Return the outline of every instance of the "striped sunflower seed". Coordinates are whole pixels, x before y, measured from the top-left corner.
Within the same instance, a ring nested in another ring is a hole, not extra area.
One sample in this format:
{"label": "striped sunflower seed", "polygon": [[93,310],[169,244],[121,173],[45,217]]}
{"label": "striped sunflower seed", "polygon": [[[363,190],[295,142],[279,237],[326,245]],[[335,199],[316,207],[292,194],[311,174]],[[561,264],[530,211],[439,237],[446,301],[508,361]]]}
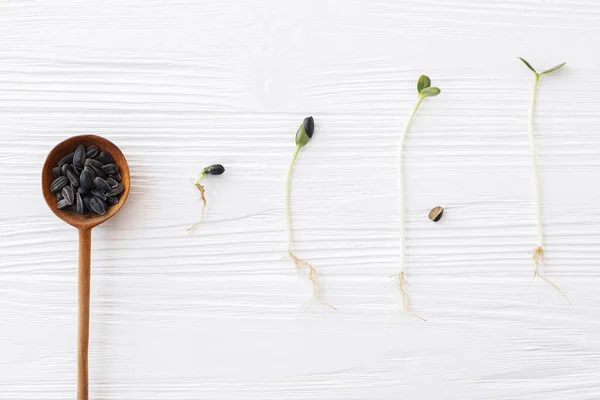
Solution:
{"label": "striped sunflower seed", "polygon": [[76,208],[76,212],[79,214],[83,214],[85,210],[83,201],[82,196],[80,193],[77,193],[76,196],[76,202],[75,200]]}
{"label": "striped sunflower seed", "polygon": [[97,214],[102,215],[106,213],[106,205],[103,201],[96,197],[91,197],[88,204],[89,204],[89,209],[93,212]]}
{"label": "striped sunflower seed", "polygon": [[69,184],[69,180],[66,176],[61,176],[57,178],[51,183],[50,189],[52,193],[57,193],[62,190],[62,188],[68,185]]}
{"label": "striped sunflower seed", "polygon": [[87,190],[91,189],[94,185],[94,179],[92,174],[95,174],[87,167],[81,172],[80,177],[80,183],[81,187],[85,190]]}
{"label": "striped sunflower seed", "polygon": [[73,161],[74,153],[70,153],[68,154],[59,160],[58,165],[60,167],[61,167],[65,164],[71,164]]}
{"label": "striped sunflower seed", "polygon": [[88,166],[92,165],[98,167],[102,167],[104,164],[96,159],[90,158],[89,158],[85,160],[84,165],[84,166]]}
{"label": "striped sunflower seed", "polygon": [[98,155],[99,151],[97,147],[92,145],[93,146],[89,146],[86,150],[86,157],[90,159],[92,159]]}
{"label": "striped sunflower seed", "polygon": [[63,199],[57,202],[57,206],[59,209],[63,209],[69,206],[69,205],[66,200],[67,199]]}
{"label": "striped sunflower seed", "polygon": [[106,203],[109,205],[116,205],[118,202],[118,198],[115,196],[109,196],[111,197],[107,197]]}
{"label": "striped sunflower seed", "polygon": [[112,189],[113,188],[117,187],[119,183],[113,178],[112,177],[108,177],[106,180],[106,181]]}
{"label": "striped sunflower seed", "polygon": [[109,192],[107,194],[108,197],[112,197],[117,196],[123,192],[124,190],[124,185],[121,183],[119,183],[116,187]]}
{"label": "striped sunflower seed", "polygon": [[104,172],[108,175],[113,175],[119,172],[118,167],[114,164],[107,164],[101,167]]}
{"label": "striped sunflower seed", "polygon": [[105,152],[101,152],[96,158],[96,159],[104,164],[104,165],[114,163],[114,162],[113,158],[109,154]]}
{"label": "striped sunflower seed", "polygon": [[65,174],[72,186],[77,187],[80,185],[80,181],[78,175],[72,167],[70,168],[66,168]]}
{"label": "striped sunflower seed", "polygon": [[73,162],[74,167],[79,168],[83,168],[86,157],[86,151],[84,146],[83,145],[79,145],[76,149],[74,153]]}
{"label": "striped sunflower seed", "polygon": [[58,177],[62,176],[62,171],[60,167],[55,167],[52,169],[52,173],[54,177],[54,178],[58,178]]}
{"label": "striped sunflower seed", "polygon": [[91,190],[90,193],[93,197],[96,197],[102,200],[102,201],[106,201],[107,197],[107,194],[103,191],[99,189],[95,188]]}
{"label": "striped sunflower seed", "polygon": [[94,180],[94,186],[98,189],[103,191],[104,192],[109,192],[111,191],[111,187],[110,186],[106,181],[106,180],[100,177],[96,177]]}
{"label": "striped sunflower seed", "polygon": [[68,205],[72,205],[75,199],[75,193],[72,187],[68,186],[66,186],[62,189],[61,193],[65,201],[66,201]]}

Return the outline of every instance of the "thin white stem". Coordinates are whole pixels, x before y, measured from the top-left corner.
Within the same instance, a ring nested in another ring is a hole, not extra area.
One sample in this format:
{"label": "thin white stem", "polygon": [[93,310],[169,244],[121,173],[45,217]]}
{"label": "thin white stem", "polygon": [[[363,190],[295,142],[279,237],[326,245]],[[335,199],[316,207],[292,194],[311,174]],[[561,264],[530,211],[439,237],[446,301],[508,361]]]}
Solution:
{"label": "thin white stem", "polygon": [[192,179],[192,184],[196,185],[201,183],[204,180],[205,176],[205,172],[203,171],[199,176],[197,179]]}
{"label": "thin white stem", "polygon": [[534,129],[534,114],[536,102],[538,83],[539,85],[540,75],[536,74],[534,79],[531,102],[529,112],[529,138],[535,179],[536,201],[536,210],[538,234],[538,246],[543,247],[544,238],[543,231],[543,221],[542,207],[541,188],[537,156],[534,144],[534,137],[533,133]]}
{"label": "thin white stem", "polygon": [[400,270],[400,274],[403,274],[405,269],[405,238],[406,234],[405,223],[406,218],[405,199],[405,176],[403,166],[403,157],[405,142],[411,127],[414,118],[424,98],[425,97],[419,96],[418,100],[413,109],[403,131],[400,142],[398,153],[398,166],[399,188],[400,219],[400,243],[401,247]]}
{"label": "thin white stem", "polygon": [[285,184],[285,216],[287,235],[287,251],[289,256],[292,257],[293,255],[291,250],[292,246],[293,238],[292,226],[291,209],[290,195],[291,189],[291,180],[293,172],[293,168],[302,146],[297,146],[295,151],[290,165],[288,171]]}

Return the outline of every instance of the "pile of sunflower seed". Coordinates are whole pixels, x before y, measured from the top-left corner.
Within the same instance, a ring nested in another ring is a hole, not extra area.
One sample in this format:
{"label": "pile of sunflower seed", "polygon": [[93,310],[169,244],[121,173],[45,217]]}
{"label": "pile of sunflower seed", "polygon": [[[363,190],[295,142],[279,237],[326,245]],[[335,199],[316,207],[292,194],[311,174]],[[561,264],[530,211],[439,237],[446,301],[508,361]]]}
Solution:
{"label": "pile of sunflower seed", "polygon": [[121,176],[118,168],[110,154],[101,151],[95,146],[86,147],[79,145],[74,152],[64,156],[52,170],[54,178],[50,186],[50,191],[56,195],[58,208],[81,214],[89,212],[101,215],[105,214],[109,206],[117,204],[120,196],[124,190],[124,186],[121,182]]}

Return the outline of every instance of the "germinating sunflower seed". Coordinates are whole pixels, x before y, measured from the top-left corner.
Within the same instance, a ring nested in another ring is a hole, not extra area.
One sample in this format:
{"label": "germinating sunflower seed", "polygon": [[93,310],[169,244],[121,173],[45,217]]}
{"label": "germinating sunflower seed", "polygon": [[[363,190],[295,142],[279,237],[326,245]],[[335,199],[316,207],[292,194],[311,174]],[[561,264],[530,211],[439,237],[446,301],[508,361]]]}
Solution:
{"label": "germinating sunflower seed", "polygon": [[106,213],[109,207],[118,204],[120,195],[124,192],[125,186],[120,182],[122,178],[119,169],[111,155],[94,146],[86,147],[80,144],[73,152],[63,156],[52,170],[53,179],[50,185],[51,192],[55,194],[58,209],[69,212],[75,212],[79,214],[91,213],[102,215]]}

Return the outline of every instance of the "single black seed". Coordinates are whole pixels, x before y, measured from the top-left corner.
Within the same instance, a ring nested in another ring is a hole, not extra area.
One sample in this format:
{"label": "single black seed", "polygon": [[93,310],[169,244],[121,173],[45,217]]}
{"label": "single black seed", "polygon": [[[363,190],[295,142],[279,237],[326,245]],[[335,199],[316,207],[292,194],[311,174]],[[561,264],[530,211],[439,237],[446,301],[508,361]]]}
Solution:
{"label": "single black seed", "polygon": [[61,167],[65,164],[71,164],[73,161],[74,153],[70,153],[59,160],[58,165],[60,167]]}
{"label": "single black seed", "polygon": [[107,204],[112,206],[117,204],[119,200],[118,199],[116,196],[109,196],[108,198],[107,196],[106,202]]}
{"label": "single black seed", "polygon": [[312,116],[308,117],[306,117],[303,122],[305,132],[309,138],[312,138],[314,131],[314,120]]}
{"label": "single black seed", "polygon": [[73,165],[78,168],[83,168],[86,157],[86,151],[84,146],[83,145],[79,145],[76,149],[74,153],[73,161]]}
{"label": "single black seed", "polygon": [[93,165],[97,167],[102,167],[104,164],[96,159],[88,158],[84,163],[85,166]]}
{"label": "single black seed", "polygon": [[61,166],[61,171],[64,176],[66,176],[66,171],[70,169],[71,170],[73,170],[73,166],[70,164],[65,164]]}
{"label": "single black seed", "polygon": [[97,177],[106,178],[107,176],[105,172],[100,168],[93,165],[90,165],[90,167],[95,173]]}
{"label": "single black seed", "polygon": [[91,196],[83,196],[83,201],[85,208],[86,208],[91,211],[91,209],[89,207],[89,203]]}
{"label": "single black seed", "polygon": [[102,215],[106,213],[106,205],[103,201],[96,197],[92,197],[89,201],[89,209],[93,212],[97,214]]}
{"label": "single black seed", "polygon": [[77,187],[80,185],[79,177],[77,173],[75,172],[73,168],[67,168],[65,173],[72,186]]}
{"label": "single black seed", "polygon": [[58,200],[57,206],[59,209],[63,209],[69,206],[69,205],[66,200],[67,199],[63,199],[59,201]]}
{"label": "single black seed", "polygon": [[72,205],[75,199],[75,192],[74,192],[72,187],[69,186],[65,186],[62,190],[61,192],[65,201],[69,204],[67,205]]}
{"label": "single black seed", "polygon": [[204,173],[210,175],[221,175],[225,172],[225,168],[220,164],[214,164],[209,166],[204,169]]}
{"label": "single black seed", "polygon": [[106,181],[112,189],[113,188],[117,187],[119,183],[114,179],[112,177],[108,177],[106,180]]}
{"label": "single black seed", "polygon": [[97,175],[93,168],[90,166],[86,166],[84,169],[84,171],[87,171],[91,176],[93,181]]}
{"label": "single black seed", "polygon": [[89,146],[86,150],[86,157],[92,159],[98,155],[99,151],[97,147],[95,146]]}
{"label": "single black seed", "polygon": [[122,178],[119,172],[116,172],[118,173],[112,175],[111,177],[118,182],[119,182],[123,179]]}
{"label": "single black seed", "polygon": [[429,216],[429,217],[432,221],[437,222],[442,218],[444,211],[443,207],[437,206],[430,211]]}
{"label": "single black seed", "polygon": [[106,194],[110,197],[117,196],[123,192],[125,188],[123,184],[121,183],[119,183],[116,187]]}
{"label": "single black seed", "polygon": [[69,184],[69,180],[68,178],[64,176],[60,176],[53,181],[50,186],[50,189],[52,193],[57,193],[62,190],[62,188],[68,185]]}
{"label": "single black seed", "polygon": [[109,184],[104,179],[100,177],[96,177],[94,180],[94,186],[99,189],[105,192],[110,192],[111,190],[111,188]]}
{"label": "single black seed", "polygon": [[83,214],[85,210],[84,209],[84,205],[82,197],[83,196],[79,193],[77,193],[76,196],[76,212],[79,214]]}
{"label": "single black seed", "polygon": [[104,165],[114,163],[114,162],[113,158],[109,154],[105,152],[101,152],[97,157],[97,161],[98,160],[104,164]]}
{"label": "single black seed", "polygon": [[95,188],[90,191],[90,195],[91,194],[95,197],[99,198],[103,201],[105,201],[107,198],[107,194],[101,190]]}
{"label": "single black seed", "polygon": [[52,173],[54,177],[54,178],[58,178],[58,177],[62,176],[62,171],[60,167],[55,167],[52,169]]}
{"label": "single black seed", "polygon": [[107,164],[102,167],[102,169],[107,175],[111,175],[115,174],[119,172],[118,167],[114,164]]}
{"label": "single black seed", "polygon": [[58,192],[57,194],[56,192],[56,197],[57,201],[59,201],[63,199],[64,198],[62,194],[62,192]]}
{"label": "single black seed", "polygon": [[94,185],[93,172],[90,172],[90,171],[87,167],[81,172],[80,177],[80,183],[81,187],[85,190],[87,190],[91,189]]}

